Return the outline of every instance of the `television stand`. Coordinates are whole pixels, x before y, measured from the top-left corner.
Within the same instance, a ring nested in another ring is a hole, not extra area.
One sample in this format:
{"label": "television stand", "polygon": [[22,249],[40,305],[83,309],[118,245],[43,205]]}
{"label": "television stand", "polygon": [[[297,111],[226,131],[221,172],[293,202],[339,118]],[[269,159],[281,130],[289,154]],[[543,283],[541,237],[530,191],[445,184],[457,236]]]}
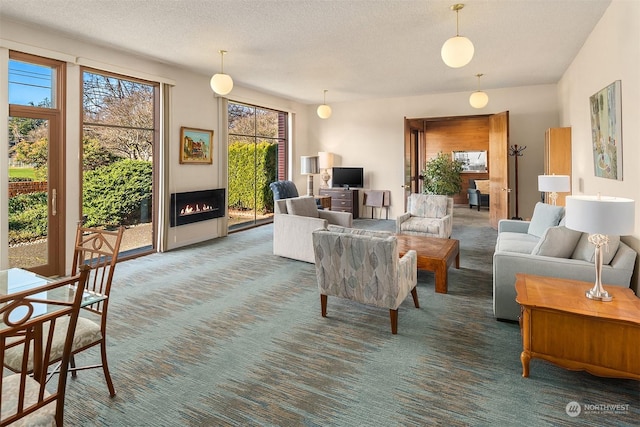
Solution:
{"label": "television stand", "polygon": [[321,188],[319,191],[320,196],[331,196],[331,210],[334,211],[348,212],[352,213],[353,220],[359,218],[359,190],[351,188],[350,189],[342,188]]}

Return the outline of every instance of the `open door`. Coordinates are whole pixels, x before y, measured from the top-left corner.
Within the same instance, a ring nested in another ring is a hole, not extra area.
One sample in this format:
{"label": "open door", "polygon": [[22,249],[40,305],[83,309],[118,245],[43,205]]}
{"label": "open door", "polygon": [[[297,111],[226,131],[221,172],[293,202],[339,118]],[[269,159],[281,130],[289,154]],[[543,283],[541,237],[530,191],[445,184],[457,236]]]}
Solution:
{"label": "open door", "polygon": [[509,183],[509,166],[508,157],[509,135],[509,111],[500,113],[489,116],[489,141],[490,163],[489,171],[490,187],[490,223],[493,228],[497,230],[498,221],[509,217],[509,196],[510,192]]}
{"label": "open door", "polygon": [[408,197],[411,193],[415,193],[419,191],[419,184],[418,149],[419,131],[412,126],[412,121],[405,117],[404,126],[404,181],[403,185],[404,191],[404,213],[406,210]]}

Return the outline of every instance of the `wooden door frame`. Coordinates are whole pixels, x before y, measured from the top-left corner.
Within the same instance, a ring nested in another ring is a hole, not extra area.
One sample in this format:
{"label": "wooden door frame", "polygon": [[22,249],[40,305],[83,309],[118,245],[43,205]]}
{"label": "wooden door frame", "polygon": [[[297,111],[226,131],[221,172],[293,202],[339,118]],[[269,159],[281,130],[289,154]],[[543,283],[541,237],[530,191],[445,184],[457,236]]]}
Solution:
{"label": "wooden door frame", "polygon": [[47,250],[47,264],[27,268],[31,271],[46,276],[65,276],[66,202],[66,149],[65,145],[66,125],[66,68],[64,62],[14,51],[9,51],[9,59],[40,65],[48,66],[55,69],[56,74],[53,83],[55,87],[55,108],[47,108],[25,105],[9,104],[9,117],[22,117],[48,120],[49,124],[47,193],[48,207]]}
{"label": "wooden door frame", "polygon": [[[455,120],[480,117],[488,118],[506,116],[506,121],[505,126],[506,136],[504,150],[508,150],[509,130],[509,112],[506,111],[501,113],[477,115],[418,118],[404,118],[405,138],[404,150],[405,190],[406,188],[406,172],[412,166],[408,164],[411,157],[407,150],[412,149],[411,138],[411,129],[419,129],[424,133],[424,129],[428,122]],[[509,168],[509,160],[507,155],[503,165],[507,172],[506,181],[500,180],[500,183],[491,184],[491,188],[494,188],[494,192],[498,191],[504,194],[494,196],[497,197],[505,197],[505,200],[497,206],[490,206],[491,223],[496,229],[498,219],[508,218],[510,207],[508,172]],[[426,141],[418,142],[417,157],[424,156],[424,149],[420,150],[420,144],[426,144]],[[492,165],[494,161],[492,152],[489,149],[489,165]],[[427,161],[425,159],[416,158],[417,164]],[[407,195],[407,191],[405,191],[404,205],[406,209]],[[418,183],[418,176],[416,176],[416,188],[419,188]],[[495,212],[491,213],[492,209]]]}

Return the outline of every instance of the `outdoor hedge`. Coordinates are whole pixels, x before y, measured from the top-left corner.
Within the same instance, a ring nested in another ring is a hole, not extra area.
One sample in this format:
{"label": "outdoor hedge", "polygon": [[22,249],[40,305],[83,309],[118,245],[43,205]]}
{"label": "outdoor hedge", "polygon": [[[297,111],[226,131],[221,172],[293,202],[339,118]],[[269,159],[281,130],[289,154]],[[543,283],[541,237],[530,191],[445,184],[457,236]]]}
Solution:
{"label": "outdoor hedge", "polygon": [[273,212],[273,196],[268,184],[276,180],[276,169],[277,145],[269,142],[260,142],[255,145],[239,142],[229,144],[229,209],[254,210],[258,212]]}

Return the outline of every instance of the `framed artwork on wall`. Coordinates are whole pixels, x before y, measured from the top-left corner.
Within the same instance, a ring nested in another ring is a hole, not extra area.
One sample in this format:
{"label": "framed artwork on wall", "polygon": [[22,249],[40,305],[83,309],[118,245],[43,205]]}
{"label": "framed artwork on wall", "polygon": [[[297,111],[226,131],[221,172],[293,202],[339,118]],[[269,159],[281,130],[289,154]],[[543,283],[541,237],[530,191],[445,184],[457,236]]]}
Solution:
{"label": "framed artwork on wall", "polygon": [[617,80],[590,97],[590,110],[592,133],[592,142],[594,169],[595,176],[611,179],[623,180],[622,169],[622,159],[621,106],[621,81]]}
{"label": "framed artwork on wall", "polygon": [[179,160],[180,164],[212,164],[213,142],[213,131],[209,130],[181,127],[180,146],[180,155]]}

